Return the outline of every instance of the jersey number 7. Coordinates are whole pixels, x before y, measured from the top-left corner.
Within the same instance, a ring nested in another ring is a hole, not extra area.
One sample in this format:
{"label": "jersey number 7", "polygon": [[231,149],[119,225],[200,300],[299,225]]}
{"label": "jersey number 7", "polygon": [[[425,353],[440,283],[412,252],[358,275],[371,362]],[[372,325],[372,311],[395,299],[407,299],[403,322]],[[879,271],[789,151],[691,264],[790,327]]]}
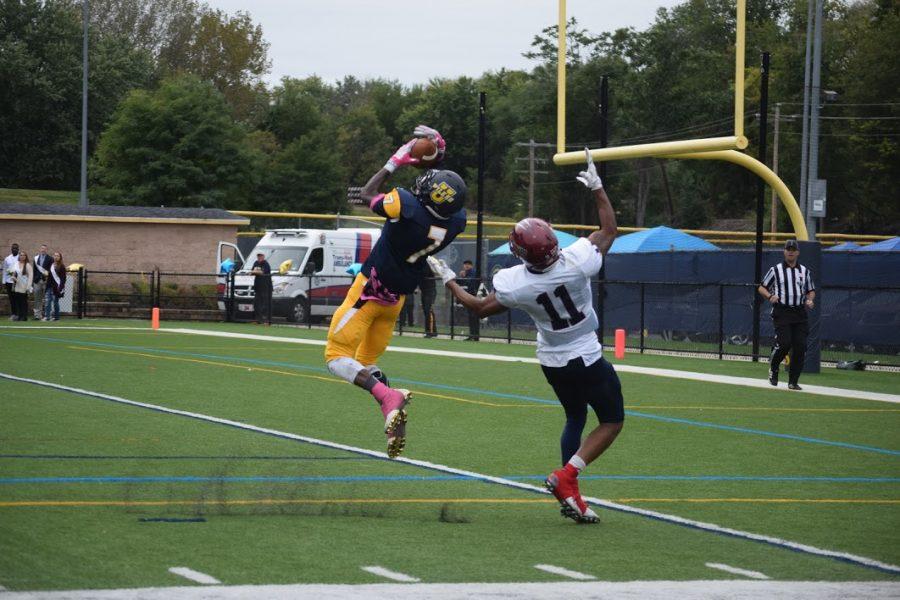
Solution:
{"label": "jersey number 7", "polygon": [[427,255],[439,247],[446,237],[447,229],[435,226],[431,226],[429,231],[428,238],[434,242],[421,250],[409,256],[406,260],[410,264],[414,263],[420,258]]}
{"label": "jersey number 7", "polygon": [[552,301],[546,292],[542,293],[536,297],[536,302],[540,304],[544,308],[551,320],[551,326],[554,331],[563,329],[574,325],[580,322],[586,318],[584,314],[577,309],[568,291],[563,284],[554,289],[554,295],[561,300],[569,316],[568,319],[562,317],[557,311]]}

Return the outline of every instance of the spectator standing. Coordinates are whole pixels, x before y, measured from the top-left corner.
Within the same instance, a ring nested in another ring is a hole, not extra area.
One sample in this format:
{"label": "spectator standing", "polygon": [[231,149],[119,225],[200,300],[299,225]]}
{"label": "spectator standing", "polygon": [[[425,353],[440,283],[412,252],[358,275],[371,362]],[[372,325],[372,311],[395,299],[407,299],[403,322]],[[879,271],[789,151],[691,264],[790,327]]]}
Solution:
{"label": "spectator standing", "polygon": [[[59,299],[64,296],[67,277],[66,269],[63,260],[62,255],[58,252],[53,253],[53,261],[49,269],[44,300],[43,304],[44,308],[44,315],[42,320],[47,321],[58,321],[60,313],[59,304]],[[53,317],[51,317],[51,308]]]}
{"label": "spectator standing", "polygon": [[775,342],[770,360],[769,383],[777,387],[780,362],[790,353],[789,381],[788,388],[794,390],[803,389],[797,384],[802,371],[807,347],[808,325],[807,309],[813,309],[816,292],[811,273],[808,268],[799,263],[799,246],[795,240],[788,240],[784,247],[784,261],[770,268],[757,292],[772,304],[772,315],[775,332]]}
{"label": "spectator standing", "polygon": [[11,246],[11,253],[3,260],[2,282],[8,297],[10,308],[10,320],[15,320],[16,314],[13,305],[13,279],[12,274],[18,260],[19,248],[18,244],[14,243]]}
{"label": "spectator standing", "polygon": [[33,269],[26,252],[21,252],[17,256],[18,260],[15,265],[13,272],[13,312],[16,321],[27,321],[28,317],[28,293],[32,290],[33,276]]}
{"label": "spectator standing", "polygon": [[[460,285],[471,295],[477,296],[479,284],[473,264],[471,260],[464,260],[463,266],[458,275]],[[475,312],[467,311],[469,334],[464,341],[478,341],[478,335],[479,317]]]}
{"label": "spectator standing", "polygon": [[273,289],[271,274],[271,268],[269,264],[265,259],[265,254],[262,252],[258,252],[256,261],[252,267],[251,272],[254,276],[254,312],[257,323],[262,324],[265,322],[270,325],[271,304]]}
{"label": "spectator standing", "polygon": [[422,277],[419,283],[419,287],[421,294],[421,300],[425,323],[425,337],[430,338],[437,337],[436,322],[433,306],[436,298],[436,290],[435,279],[431,277]]}
{"label": "spectator standing", "polygon": [[47,252],[47,245],[40,245],[40,249],[34,260],[33,305],[34,319],[41,319],[43,312],[46,286],[49,275],[49,269],[54,259]]}
{"label": "spectator standing", "polygon": [[401,312],[399,321],[401,326],[405,324],[409,327],[414,326],[414,311],[415,307],[414,292],[407,295]]}

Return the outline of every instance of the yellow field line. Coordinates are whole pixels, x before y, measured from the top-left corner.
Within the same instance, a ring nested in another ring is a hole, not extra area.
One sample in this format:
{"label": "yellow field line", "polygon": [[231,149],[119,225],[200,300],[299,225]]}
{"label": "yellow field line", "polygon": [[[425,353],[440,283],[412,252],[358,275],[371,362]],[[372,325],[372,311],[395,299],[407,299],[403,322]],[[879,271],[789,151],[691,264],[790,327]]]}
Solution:
{"label": "yellow field line", "polygon": [[[314,379],[331,383],[348,384],[343,380],[330,377],[304,374],[256,366],[250,367],[215,361],[178,357],[163,356],[145,353],[84,347],[80,346],[68,346],[69,349],[127,355],[138,356],[153,359],[192,363],[251,371],[255,371],[287,376]],[[428,392],[414,390],[416,396],[431,397],[495,408],[557,408],[553,405],[527,404],[504,404],[487,402]]]}
{"label": "yellow field line", "polygon": [[846,504],[900,504],[900,499],[806,499],[784,498],[622,498],[615,501],[621,503],[801,503],[822,504],[827,503]]}
{"label": "yellow field line", "polygon": [[[284,499],[265,498],[259,499],[209,500],[204,499],[190,500],[158,500],[136,501],[103,500],[95,501],[62,501],[48,500],[0,502],[0,508],[37,507],[113,507],[170,506],[206,506],[227,505],[231,506],[256,505],[306,505],[351,504],[359,505],[376,504],[536,504],[556,503],[556,499],[548,498],[355,498],[309,499]],[[744,503],[817,504],[900,504],[900,499],[808,499],[786,498],[619,498],[611,501],[624,504],[633,503]]]}
{"label": "yellow field line", "polygon": [[850,408],[801,408],[785,407],[781,408],[763,407],[693,406],[657,405],[629,405],[625,408],[632,409],[680,409],[703,410],[763,411],[817,412],[900,412],[900,409],[874,409],[862,408],[858,409]]}

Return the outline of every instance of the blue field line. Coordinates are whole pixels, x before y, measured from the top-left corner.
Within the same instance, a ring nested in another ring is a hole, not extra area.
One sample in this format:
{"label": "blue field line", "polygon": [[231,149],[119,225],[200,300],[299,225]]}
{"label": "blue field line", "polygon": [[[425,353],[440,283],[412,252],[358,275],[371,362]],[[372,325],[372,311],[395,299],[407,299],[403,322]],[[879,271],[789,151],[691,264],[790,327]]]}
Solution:
{"label": "blue field line", "polygon": [[[475,478],[458,475],[374,475],[326,476],[92,476],[0,478],[0,485],[41,484],[99,484],[136,483],[144,484],[157,483],[328,483],[435,481],[479,481]],[[802,482],[825,483],[900,483],[900,477],[840,477],[818,476],[736,476],[714,475],[689,476],[685,475],[580,475],[579,480],[636,481],[732,481],[755,482]],[[502,478],[518,481],[543,481],[547,475],[507,475]]]}
{"label": "blue field line", "polygon": [[[784,439],[801,442],[895,456],[900,456],[900,451],[872,446],[848,443],[754,429],[665,416],[627,410],[625,412],[628,416],[678,424]],[[141,346],[132,346],[48,337],[6,333],[0,333],[0,336],[21,338],[114,349],[136,351],[193,358],[201,358],[235,363],[256,364],[262,366],[276,366],[330,374],[326,368],[278,361],[174,351]],[[394,377],[392,381],[427,387],[501,398],[514,399],[542,404],[559,404],[555,401],[523,395],[509,394],[487,390],[440,384]]]}

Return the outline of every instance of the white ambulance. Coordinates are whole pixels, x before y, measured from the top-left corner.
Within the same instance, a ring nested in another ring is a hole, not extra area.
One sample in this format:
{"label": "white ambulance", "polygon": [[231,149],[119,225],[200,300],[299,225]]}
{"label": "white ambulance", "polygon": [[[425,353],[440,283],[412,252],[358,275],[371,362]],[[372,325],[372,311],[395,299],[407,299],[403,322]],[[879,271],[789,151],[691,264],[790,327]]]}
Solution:
{"label": "white ambulance", "polygon": [[[381,232],[379,228],[343,228],[335,230],[296,229],[269,229],[245,259],[235,244],[219,242],[217,252],[218,285],[217,290],[219,311],[226,311],[226,300],[231,297],[228,274],[231,264],[235,264],[234,291],[234,316],[243,319],[252,318],[254,310],[253,276],[250,271],[258,253],[263,253],[272,270],[273,295],[272,300],[272,314],[296,322],[306,322],[308,318],[331,316],[342,302],[355,277],[347,271],[356,263],[364,264]],[[230,251],[235,255],[232,262],[225,255]]]}

